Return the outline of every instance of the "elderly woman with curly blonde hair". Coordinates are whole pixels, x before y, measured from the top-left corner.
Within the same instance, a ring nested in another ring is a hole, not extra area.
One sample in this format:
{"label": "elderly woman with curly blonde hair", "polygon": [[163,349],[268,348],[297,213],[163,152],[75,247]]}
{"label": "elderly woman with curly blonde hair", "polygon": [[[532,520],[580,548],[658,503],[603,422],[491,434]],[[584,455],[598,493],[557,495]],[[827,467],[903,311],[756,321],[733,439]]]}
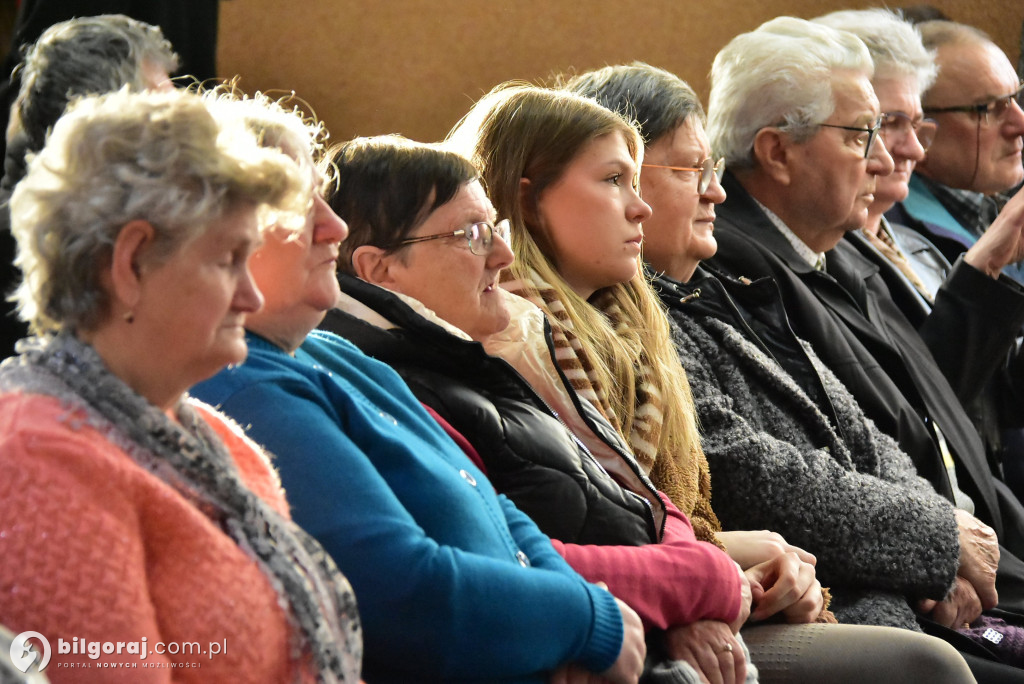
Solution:
{"label": "elderly woman with curly blonde hair", "polygon": [[187,395],[189,386],[247,357],[243,323],[263,302],[247,267],[266,223],[304,217],[311,200],[311,177],[286,154],[262,147],[228,102],[209,102],[191,93],[119,93],[81,100],[57,125],[12,197],[11,214],[24,280],[16,294],[20,313],[39,336],[20,343],[20,354],[0,366],[0,538],[1,622],[15,631],[36,630],[55,645],[47,673],[53,681],[182,681],[229,682],[358,681],[361,644],[354,599],[346,581],[316,543],[291,522],[283,490],[264,453],[223,416]]}

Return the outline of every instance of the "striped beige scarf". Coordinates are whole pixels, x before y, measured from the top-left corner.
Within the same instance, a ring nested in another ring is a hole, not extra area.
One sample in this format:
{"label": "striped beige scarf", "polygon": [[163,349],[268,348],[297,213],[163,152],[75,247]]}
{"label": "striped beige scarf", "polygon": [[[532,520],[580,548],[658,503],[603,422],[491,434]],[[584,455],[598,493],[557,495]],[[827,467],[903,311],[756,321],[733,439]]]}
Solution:
{"label": "striped beige scarf", "polygon": [[[657,386],[649,379],[650,369],[645,355],[641,355],[636,365],[636,397],[633,424],[626,436],[620,419],[610,403],[609,394],[597,374],[593,360],[574,331],[571,319],[555,289],[534,270],[525,278],[515,279],[507,271],[501,276],[503,288],[534,303],[544,312],[551,324],[555,359],[578,395],[598,407],[613,426],[626,437],[639,463],[647,472],[653,483],[670,498],[675,505],[689,517],[698,539],[720,545],[715,535],[721,526],[710,505],[711,489],[709,467],[701,451],[659,458],[659,445],[662,441],[663,401]],[[609,298],[599,299],[593,304],[609,318],[615,331],[624,330],[628,324],[617,304]]]}

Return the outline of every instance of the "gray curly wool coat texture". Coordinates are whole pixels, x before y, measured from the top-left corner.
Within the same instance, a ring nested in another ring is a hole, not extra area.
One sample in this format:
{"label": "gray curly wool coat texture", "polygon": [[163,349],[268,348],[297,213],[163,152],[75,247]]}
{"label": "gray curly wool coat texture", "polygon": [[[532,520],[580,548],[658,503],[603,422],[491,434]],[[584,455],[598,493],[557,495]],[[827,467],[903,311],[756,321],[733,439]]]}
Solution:
{"label": "gray curly wool coat texture", "polygon": [[712,503],[725,529],[768,529],[782,534],[787,541],[816,554],[818,579],[833,592],[832,608],[840,622],[892,626],[918,630],[911,604],[922,598],[942,598],[952,584],[958,567],[958,533],[952,506],[917,474],[909,458],[864,415],[842,383],[804,346],[832,402],[839,425],[833,425],[781,366],[735,328],[715,317],[688,312],[685,303],[672,309],[674,339],[691,384],[701,425],[702,443],[712,472]]}

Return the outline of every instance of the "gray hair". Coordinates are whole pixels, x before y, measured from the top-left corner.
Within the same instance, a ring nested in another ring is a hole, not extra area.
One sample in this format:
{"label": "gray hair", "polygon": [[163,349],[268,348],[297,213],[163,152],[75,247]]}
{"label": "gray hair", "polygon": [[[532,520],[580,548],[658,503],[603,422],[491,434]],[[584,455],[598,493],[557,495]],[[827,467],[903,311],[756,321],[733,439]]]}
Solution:
{"label": "gray hair", "polygon": [[926,49],[923,43],[920,30],[897,13],[886,9],[874,9],[837,11],[817,18],[812,21],[856,34],[867,46],[874,63],[876,78],[914,76],[920,92],[927,90],[934,81],[938,70],[935,64],[935,51]]}
{"label": "gray hair", "polygon": [[[18,243],[17,263],[24,278],[12,299],[18,304],[19,314],[38,333],[94,329],[108,313],[109,296],[101,283],[101,274],[108,265],[121,227],[135,219],[149,222],[155,231],[152,258],[158,264],[215,225],[218,219],[234,209],[247,206],[304,212],[308,201],[310,180],[286,154],[260,147],[254,135],[234,117],[216,118],[205,99],[187,91],[136,93],[124,91],[85,98],[73,104],[55,126],[43,150],[30,161],[28,173],[16,187],[11,200],[12,231]],[[261,223],[269,219],[262,210],[258,215]]]}
{"label": "gray hair", "polygon": [[[21,84],[12,109],[12,126],[9,137],[11,153],[23,160],[26,153],[41,150],[47,133],[64,111],[70,100],[77,96],[113,92],[125,86],[134,91],[142,91],[148,87],[142,66],[149,63],[170,73],[177,69],[179,59],[158,28],[121,14],[78,17],[51,26],[30,46],[16,72]],[[13,165],[19,176],[24,170],[23,162]]]}
{"label": "gray hair", "polygon": [[799,143],[814,134],[816,124],[826,120],[834,109],[832,86],[833,71],[842,69],[859,71],[870,77],[874,72],[868,48],[853,34],[792,17],[779,17],[763,24],[757,30],[736,36],[717,55],[712,66],[708,134],[712,147],[733,168],[753,167],[753,142],[758,132],[766,127],[775,126],[788,133]]}
{"label": "gray hair", "polygon": [[696,116],[703,125],[706,119],[697,93],[684,81],[670,72],[638,61],[628,65],[609,66],[581,74],[570,79],[563,87],[578,94],[596,99],[602,105],[635,122],[646,145],[650,145],[676,129],[692,116]]}
{"label": "gray hair", "polygon": [[[299,106],[300,100],[293,93],[280,99],[273,99],[264,93],[257,92],[250,96],[237,89],[233,82],[220,85],[204,94],[215,117],[219,120],[234,118],[256,137],[260,146],[284,152],[299,166],[308,182],[315,177],[325,185],[329,179],[318,177],[322,170],[328,176],[333,170],[329,165],[317,166],[325,154],[326,142],[329,136],[324,125],[314,117],[305,115]],[[297,236],[305,226],[305,214],[312,206],[312,194],[310,192],[305,210],[301,213],[290,211],[276,215],[265,225],[284,228],[293,231]]]}

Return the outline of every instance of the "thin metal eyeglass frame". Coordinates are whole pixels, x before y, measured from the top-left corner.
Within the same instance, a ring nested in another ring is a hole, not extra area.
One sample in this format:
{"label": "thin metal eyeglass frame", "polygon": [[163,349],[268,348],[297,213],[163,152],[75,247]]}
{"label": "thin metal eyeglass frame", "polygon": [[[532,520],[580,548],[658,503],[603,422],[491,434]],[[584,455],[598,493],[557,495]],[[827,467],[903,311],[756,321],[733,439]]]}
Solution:
{"label": "thin metal eyeglass frame", "polygon": [[852,131],[865,132],[869,134],[868,140],[865,147],[864,159],[868,159],[873,148],[874,144],[878,137],[878,133],[881,128],[883,117],[879,116],[874,126],[866,128],[840,125],[836,124],[821,123],[817,124],[818,126]]}
{"label": "thin metal eyeglass frame", "polygon": [[[470,251],[479,256],[487,256],[493,250],[493,239],[495,234],[511,247],[510,238],[510,223],[507,218],[493,225],[487,222],[475,222],[467,228],[454,231],[404,239],[394,244],[390,249],[396,249],[403,246],[438,239],[453,237],[465,237]],[[474,249],[472,231],[479,226],[484,226],[486,229],[480,229],[480,240],[485,251],[481,252]]]}
{"label": "thin metal eyeglass frame", "polygon": [[713,158],[709,157],[702,161],[700,167],[684,167],[643,163],[641,167],[660,168],[678,171],[700,172],[700,176],[698,182],[698,194],[704,194],[710,186],[713,174],[720,179],[721,175],[724,170],[724,157],[720,158],[715,162],[711,163]]}
{"label": "thin metal eyeglass frame", "polygon": [[[884,112],[882,115],[883,122],[881,131],[884,136],[885,124],[885,119],[889,117],[895,117],[907,121],[919,143],[926,152],[933,142],[939,126],[938,122],[933,119],[925,117],[915,121],[909,116],[902,112],[895,111],[893,112]],[[931,139],[927,143],[921,138],[920,129],[925,123],[934,126],[934,130]],[[887,148],[891,148],[890,144],[887,141]]]}

